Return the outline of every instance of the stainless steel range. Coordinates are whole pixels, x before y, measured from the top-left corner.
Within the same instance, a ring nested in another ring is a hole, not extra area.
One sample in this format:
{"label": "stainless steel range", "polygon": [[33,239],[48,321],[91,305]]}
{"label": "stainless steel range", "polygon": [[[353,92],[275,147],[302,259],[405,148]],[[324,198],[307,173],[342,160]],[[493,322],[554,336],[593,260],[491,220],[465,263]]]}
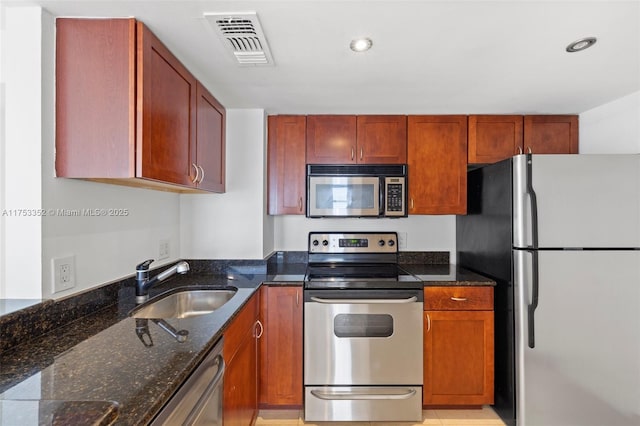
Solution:
{"label": "stainless steel range", "polygon": [[420,421],[422,417],[423,348],[423,283],[415,277],[403,271],[398,265],[397,233],[313,233],[309,233],[309,263],[304,289],[304,355],[305,421]]}

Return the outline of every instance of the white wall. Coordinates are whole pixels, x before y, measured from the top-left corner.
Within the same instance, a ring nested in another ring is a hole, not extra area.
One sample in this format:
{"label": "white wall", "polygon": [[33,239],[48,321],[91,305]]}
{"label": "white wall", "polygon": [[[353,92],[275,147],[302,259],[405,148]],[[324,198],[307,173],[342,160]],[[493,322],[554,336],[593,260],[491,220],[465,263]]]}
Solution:
{"label": "white wall", "polygon": [[[59,298],[133,274],[136,264],[148,258],[157,258],[159,239],[168,239],[170,243],[170,257],[152,266],[168,263],[180,257],[179,226],[180,222],[179,195],[170,193],[59,178],[54,177],[55,119],[55,89],[54,70],[55,24],[52,16],[36,7],[7,7],[6,31],[3,48],[3,63],[12,63],[6,74],[5,121],[7,125],[5,132],[4,180],[5,202],[3,209],[41,209],[45,211],[95,209],[128,209],[128,216],[65,216],[58,214],[41,218],[5,218],[6,241],[0,297],[23,298]],[[75,254],[76,288],[52,295],[51,258]]]}
{"label": "white wall", "polygon": [[211,259],[262,259],[273,251],[273,231],[272,220],[265,217],[265,180],[266,172],[265,151],[265,118],[264,111],[260,109],[228,109],[226,113],[226,194],[185,194],[180,196],[181,216],[181,251],[184,258]]}
{"label": "white wall", "polygon": [[312,231],[363,231],[368,232],[375,231],[406,232],[406,247],[401,247],[401,251],[449,251],[451,260],[455,260],[455,216],[450,215],[436,216],[410,216],[406,218],[390,219],[358,219],[354,218],[336,219],[311,219],[301,216],[276,216],[275,221],[276,249],[281,250],[307,251],[307,234]]}
{"label": "white wall", "polygon": [[580,153],[640,153],[640,91],[638,91],[580,114],[579,120],[580,124],[579,133],[580,137],[579,146]]}
{"label": "white wall", "polygon": [[41,106],[43,97],[41,82],[43,71],[41,50],[46,37],[41,28],[43,13],[39,7],[14,8],[1,6],[3,14],[2,61],[2,72],[1,76],[4,113],[3,117],[2,164],[2,207],[1,224],[3,248],[0,254],[0,298],[41,298],[41,219],[36,213],[41,207],[40,163],[41,143],[43,127]]}

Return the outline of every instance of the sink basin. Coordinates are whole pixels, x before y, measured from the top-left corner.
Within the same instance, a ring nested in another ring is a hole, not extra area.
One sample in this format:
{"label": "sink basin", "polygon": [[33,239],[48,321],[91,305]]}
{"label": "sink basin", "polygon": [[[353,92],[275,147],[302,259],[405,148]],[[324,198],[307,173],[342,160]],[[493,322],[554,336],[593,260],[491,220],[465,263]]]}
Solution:
{"label": "sink basin", "polygon": [[166,295],[160,295],[142,304],[131,311],[129,316],[136,318],[156,319],[161,318],[186,318],[210,313],[221,307],[233,297],[236,293],[237,289],[190,289],[187,288],[168,292]]}

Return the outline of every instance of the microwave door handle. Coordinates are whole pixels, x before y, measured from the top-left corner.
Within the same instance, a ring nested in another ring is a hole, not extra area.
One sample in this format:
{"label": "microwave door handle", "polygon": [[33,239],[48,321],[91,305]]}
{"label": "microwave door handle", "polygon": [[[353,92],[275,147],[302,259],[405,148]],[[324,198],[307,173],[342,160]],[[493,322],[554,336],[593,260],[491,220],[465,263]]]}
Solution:
{"label": "microwave door handle", "polygon": [[386,202],[385,204],[386,196],[386,190],[385,179],[384,177],[380,177],[379,182],[380,180],[379,186],[380,184],[379,195],[379,215],[382,216],[386,215]]}

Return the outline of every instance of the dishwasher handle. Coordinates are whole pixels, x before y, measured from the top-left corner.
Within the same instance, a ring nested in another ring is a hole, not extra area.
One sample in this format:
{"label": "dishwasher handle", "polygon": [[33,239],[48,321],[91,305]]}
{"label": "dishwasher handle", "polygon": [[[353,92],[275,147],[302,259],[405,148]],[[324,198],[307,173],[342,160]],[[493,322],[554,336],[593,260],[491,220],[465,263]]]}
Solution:
{"label": "dishwasher handle", "polygon": [[213,394],[223,378],[226,366],[223,356],[220,354],[215,357],[214,363],[218,363],[219,367],[218,371],[211,382],[207,387],[203,394],[185,420],[184,425],[193,425],[205,408],[208,401],[212,394]]}
{"label": "dishwasher handle", "polygon": [[414,296],[404,299],[329,299],[312,296],[310,300],[314,302],[326,304],[401,304],[412,303],[417,302],[418,298]]}

